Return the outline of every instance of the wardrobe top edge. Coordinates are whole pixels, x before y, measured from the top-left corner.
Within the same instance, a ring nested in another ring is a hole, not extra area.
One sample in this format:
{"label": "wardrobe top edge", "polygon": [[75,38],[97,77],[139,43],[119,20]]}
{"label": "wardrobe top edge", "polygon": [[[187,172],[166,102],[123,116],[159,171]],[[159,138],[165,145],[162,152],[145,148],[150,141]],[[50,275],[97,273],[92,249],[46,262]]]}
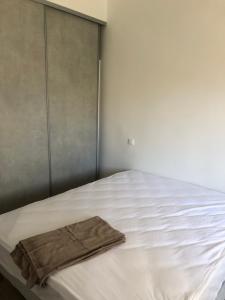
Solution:
{"label": "wardrobe top edge", "polygon": [[61,5],[50,2],[47,0],[29,0],[31,1],[39,3],[44,5],[47,6],[60,10],[65,12],[82,18],[98,24],[103,26],[107,25],[107,22],[104,21],[79,12],[66,7]]}

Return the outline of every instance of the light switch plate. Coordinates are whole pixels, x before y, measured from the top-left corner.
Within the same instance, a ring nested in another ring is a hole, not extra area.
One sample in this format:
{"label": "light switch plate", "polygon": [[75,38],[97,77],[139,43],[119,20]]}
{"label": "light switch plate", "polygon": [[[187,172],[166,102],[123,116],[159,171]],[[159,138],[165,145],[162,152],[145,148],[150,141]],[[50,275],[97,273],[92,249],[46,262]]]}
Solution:
{"label": "light switch plate", "polygon": [[133,146],[135,146],[136,142],[134,138],[128,138],[128,145]]}

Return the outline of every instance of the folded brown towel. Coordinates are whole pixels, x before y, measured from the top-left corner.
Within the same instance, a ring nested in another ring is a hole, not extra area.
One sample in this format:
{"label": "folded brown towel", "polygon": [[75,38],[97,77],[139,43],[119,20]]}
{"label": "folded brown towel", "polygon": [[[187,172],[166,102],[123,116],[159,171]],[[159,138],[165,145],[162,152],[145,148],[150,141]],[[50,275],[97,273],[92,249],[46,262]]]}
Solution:
{"label": "folded brown towel", "polygon": [[115,246],[125,242],[125,235],[114,229],[106,222],[99,217],[95,217],[84,221],[80,222],[49,232],[32,237],[19,242],[11,255],[14,261],[21,270],[22,275],[27,281],[27,286],[31,289],[36,283],[43,287],[46,283],[48,277],[57,271],[80,262],[84,260],[106,251]]}

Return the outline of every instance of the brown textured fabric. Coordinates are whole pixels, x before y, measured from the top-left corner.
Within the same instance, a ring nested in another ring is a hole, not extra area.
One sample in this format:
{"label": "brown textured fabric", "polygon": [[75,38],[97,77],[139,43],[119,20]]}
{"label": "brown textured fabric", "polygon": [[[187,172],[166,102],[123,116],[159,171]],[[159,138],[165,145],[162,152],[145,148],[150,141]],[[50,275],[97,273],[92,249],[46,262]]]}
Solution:
{"label": "brown textured fabric", "polygon": [[31,289],[36,283],[43,287],[46,283],[47,279],[49,275],[63,268],[73,265],[96,255],[104,252],[115,246],[125,242],[125,235],[114,229],[106,222],[99,217],[95,217],[84,221],[80,222],[49,232],[35,236],[19,242],[11,255],[14,261],[19,267],[21,270],[22,275],[27,281],[27,286]]}

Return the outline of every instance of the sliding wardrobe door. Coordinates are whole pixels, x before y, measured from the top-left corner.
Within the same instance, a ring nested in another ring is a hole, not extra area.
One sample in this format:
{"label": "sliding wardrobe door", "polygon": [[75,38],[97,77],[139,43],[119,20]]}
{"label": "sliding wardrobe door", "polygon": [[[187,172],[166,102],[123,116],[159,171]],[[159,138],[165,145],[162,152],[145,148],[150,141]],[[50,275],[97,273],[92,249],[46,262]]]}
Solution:
{"label": "sliding wardrobe door", "polygon": [[49,179],[46,114],[45,63],[44,22],[44,7],[34,2],[25,0],[0,0],[0,213],[22,206],[30,202],[44,198],[49,195]]}
{"label": "sliding wardrobe door", "polygon": [[47,28],[47,48],[48,70],[48,90],[49,112],[50,136],[51,162],[52,194],[56,194],[77,186],[87,183],[96,179],[96,158],[97,116],[98,54],[98,25],[86,20],[52,8],[47,8],[46,12]]}

